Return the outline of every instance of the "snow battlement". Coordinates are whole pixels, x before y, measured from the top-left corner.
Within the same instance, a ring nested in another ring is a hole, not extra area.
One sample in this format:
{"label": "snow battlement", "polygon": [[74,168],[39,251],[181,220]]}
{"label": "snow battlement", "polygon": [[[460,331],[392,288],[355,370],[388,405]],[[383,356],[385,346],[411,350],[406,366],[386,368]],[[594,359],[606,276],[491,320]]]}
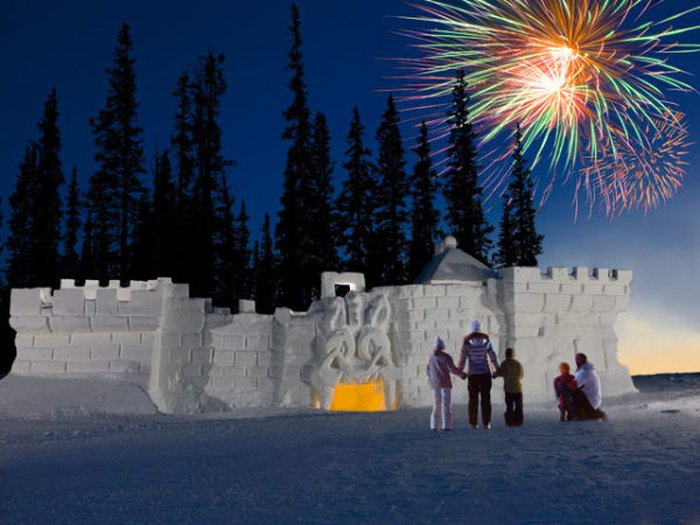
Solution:
{"label": "snow battlement", "polygon": [[[73,280],[63,280],[59,290],[44,288],[11,290],[11,325],[16,331],[17,358],[12,373],[58,377],[100,376],[135,382],[145,387],[161,412],[182,413],[261,406],[334,407],[335,386],[346,388],[378,381],[386,408],[431,405],[432,394],[424,373],[437,335],[445,340],[448,350],[455,358],[474,318],[481,321],[501,359],[509,346],[525,367],[524,393],[531,402],[552,400],[552,383],[561,361],[573,362],[576,352],[585,352],[597,368],[606,397],[635,391],[627,369],[617,361],[616,317],[629,307],[632,271],[581,267],[512,267],[495,272],[488,268],[477,278],[450,266],[467,260],[451,245],[437,256],[437,270],[419,284],[379,287],[366,292],[363,274],[324,272],[321,281],[322,295],[305,313],[278,307],[274,315],[256,315],[254,301],[242,301],[235,316],[227,309],[212,308],[210,299],[190,298],[188,284],[174,284],[170,278],[131,282],[126,288],[111,280],[105,287],[92,280],[78,287]],[[450,280],[438,279],[445,272]]]}

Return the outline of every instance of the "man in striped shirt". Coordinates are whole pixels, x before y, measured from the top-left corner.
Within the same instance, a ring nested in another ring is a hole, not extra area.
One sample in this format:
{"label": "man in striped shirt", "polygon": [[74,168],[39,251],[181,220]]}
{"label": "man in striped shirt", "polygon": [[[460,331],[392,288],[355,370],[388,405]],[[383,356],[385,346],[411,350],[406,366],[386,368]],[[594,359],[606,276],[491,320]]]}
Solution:
{"label": "man in striped shirt", "polygon": [[469,401],[468,406],[469,422],[473,429],[478,428],[478,414],[479,396],[481,400],[481,407],[482,423],[485,429],[491,429],[491,409],[490,392],[492,384],[492,372],[488,365],[490,360],[495,372],[499,367],[499,363],[488,336],[481,332],[481,324],[477,319],[471,322],[471,333],[464,338],[459,360],[457,367],[462,372],[467,364]]}

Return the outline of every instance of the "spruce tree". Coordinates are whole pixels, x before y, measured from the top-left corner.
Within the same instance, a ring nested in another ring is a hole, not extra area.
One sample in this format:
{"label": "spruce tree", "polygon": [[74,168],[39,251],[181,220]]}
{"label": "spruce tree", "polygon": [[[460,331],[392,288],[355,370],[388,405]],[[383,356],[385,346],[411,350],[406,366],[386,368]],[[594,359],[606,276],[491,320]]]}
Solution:
{"label": "spruce tree", "polygon": [[439,215],[434,203],[435,195],[437,188],[437,175],[433,168],[427,127],[424,122],[421,127],[414,151],[418,158],[414,168],[412,179],[412,236],[410,244],[410,278],[415,279],[420,272],[431,259],[434,253],[434,244],[437,234]]}
{"label": "spruce tree", "polygon": [[62,275],[67,278],[81,279],[80,258],[77,251],[77,247],[81,224],[81,209],[82,203],[81,194],[77,179],[77,168],[74,166],[71,173],[71,177],[68,189],[65,214],[65,232],[63,238],[63,244]]}
{"label": "spruce tree", "polygon": [[337,202],[339,228],[346,257],[345,266],[349,271],[361,272],[366,274],[369,270],[370,252],[374,234],[373,227],[374,196],[377,185],[374,169],[370,158],[371,152],[364,145],[364,129],[357,106],[353,110],[353,115],[346,141],[347,147],[343,167],[347,174],[347,178],[343,181],[341,194]]}
{"label": "spruce tree", "polygon": [[249,217],[244,199],[241,203],[239,212],[235,219],[236,225],[236,248],[233,256],[237,258],[236,273],[234,278],[236,291],[236,295],[241,299],[247,299],[252,297],[254,291],[251,281],[251,255],[249,246],[250,238],[250,233],[248,225]]}
{"label": "spruce tree", "polygon": [[173,181],[172,170],[168,150],[156,156],[153,186],[152,211],[150,222],[152,226],[151,236],[153,273],[152,277],[173,277],[178,255],[177,247],[183,232],[175,228],[181,218],[177,211],[177,200],[176,187]]}
{"label": "spruce tree", "polygon": [[174,131],[171,137],[171,150],[175,158],[176,182],[175,208],[177,211],[174,226],[178,233],[174,249],[175,253],[172,268],[172,276],[176,282],[190,282],[191,278],[190,270],[193,266],[195,257],[193,241],[195,235],[192,211],[194,171],[193,114],[193,87],[188,70],[184,71],[178,79],[176,88],[172,93],[176,100],[177,109],[174,120]]}
{"label": "spruce tree", "polygon": [[517,255],[514,242],[514,229],[515,225],[514,221],[511,196],[506,192],[502,197],[503,206],[502,217],[500,224],[499,235],[497,246],[497,251],[494,257],[494,263],[501,267],[508,267],[517,265]]}
{"label": "spruce tree", "polygon": [[118,278],[123,281],[128,280],[131,264],[132,225],[137,215],[142,191],[139,174],[145,173],[142,140],[142,129],[138,126],[136,92],[136,77],[132,55],[133,48],[129,24],[123,23],[120,28],[114,54],[114,65],[106,70],[109,86],[105,106],[91,122],[96,147],[95,160],[98,166],[97,172],[91,177],[87,199],[92,217],[95,242],[94,246],[95,276],[101,279]]}
{"label": "spruce tree", "polygon": [[131,265],[129,271],[130,278],[137,280],[146,280],[154,278],[158,275],[155,269],[154,220],[155,219],[149,192],[144,188],[141,192],[137,203],[132,226],[132,242],[130,248],[131,253],[130,260]]}
{"label": "spruce tree", "polygon": [[313,218],[315,226],[310,248],[312,277],[314,278],[313,288],[315,297],[318,297],[320,278],[320,274],[324,271],[336,271],[338,266],[337,239],[337,218],[334,208],[334,190],[332,176],[334,167],[330,155],[330,135],[325,115],[319,112],[316,116],[313,124],[311,142],[311,177],[310,206],[307,215]]}
{"label": "spruce tree", "polygon": [[286,127],[283,134],[283,139],[290,141],[284,174],[284,182],[276,234],[279,253],[279,272],[282,304],[295,310],[306,310],[312,298],[313,277],[310,271],[310,253],[311,239],[314,234],[315,220],[308,213],[311,190],[311,127],[302,56],[302,44],[299,12],[296,4],[291,4],[292,23],[290,27],[292,42],[287,69],[291,74],[289,87],[293,95],[292,103],[284,112]]}
{"label": "spruce tree", "polygon": [[256,309],[258,313],[267,314],[273,314],[277,303],[278,289],[278,266],[271,233],[270,216],[266,213],[261,231],[262,238],[260,244],[259,254],[255,262],[255,291]]}
{"label": "spruce tree", "polygon": [[459,248],[485,263],[493,244],[488,235],[494,230],[485,219],[481,199],[482,190],[478,181],[478,170],[475,133],[469,120],[469,100],[464,72],[460,70],[452,94],[453,100],[449,120],[451,128],[449,139],[448,162],[448,170],[445,176],[444,195],[447,202],[447,211],[446,220],[451,230],[451,234],[456,238]]}
{"label": "spruce tree", "polygon": [[19,171],[14,192],[10,199],[12,210],[9,223],[10,233],[8,240],[9,259],[8,264],[8,281],[12,287],[57,287],[61,262],[59,247],[61,236],[62,210],[60,194],[60,187],[64,181],[60,158],[61,139],[57,123],[58,117],[58,101],[54,87],[45,101],[42,120],[38,123],[39,135],[38,141],[29,141]]}
{"label": "spruce tree", "polygon": [[374,200],[376,209],[375,213],[376,223],[374,239],[371,248],[371,255],[369,270],[369,281],[376,285],[403,284],[407,278],[407,243],[405,230],[408,222],[408,214],[406,202],[408,191],[408,181],[405,171],[404,151],[399,126],[399,116],[391,94],[387,102],[387,106],[376,134],[378,149],[377,165],[379,180]]}
{"label": "spruce tree", "polygon": [[193,192],[189,214],[190,227],[188,240],[189,262],[186,276],[189,282],[192,295],[198,297],[216,297],[222,306],[230,304],[231,293],[227,291],[233,284],[223,284],[222,268],[217,268],[217,260],[221,260],[221,251],[228,241],[217,241],[217,226],[228,222],[227,218],[223,219],[219,216],[226,207],[228,187],[222,188],[226,170],[233,163],[223,157],[221,140],[222,130],[219,122],[221,110],[221,100],[227,89],[227,85],[223,75],[224,54],[209,53],[200,58],[192,85],[193,115],[192,130],[194,170]]}
{"label": "spruce tree", "polygon": [[237,312],[239,296],[237,285],[237,280],[240,261],[236,219],[233,211],[234,199],[229,190],[227,179],[222,175],[218,190],[221,194],[216,200],[217,204],[215,220],[216,220],[213,241],[214,268],[213,295],[214,304],[221,307],[231,307]]}
{"label": "spruce tree", "polygon": [[59,248],[61,237],[62,209],[60,194],[60,188],[64,181],[60,158],[61,139],[58,124],[58,98],[54,87],[45,101],[43,117],[38,126],[39,130],[37,175],[35,193],[33,200],[34,205],[31,236],[34,250],[30,257],[36,266],[34,272],[37,276],[33,286],[57,287],[61,260],[59,254]]}
{"label": "spruce tree", "polygon": [[33,235],[33,211],[35,207],[34,199],[37,182],[39,148],[36,142],[28,141],[16,180],[14,191],[9,200],[11,209],[9,221],[9,233],[6,244],[8,255],[6,271],[6,280],[11,288],[33,287],[37,285],[38,278],[34,256],[36,249],[36,241]]}
{"label": "spruce tree", "polygon": [[527,162],[523,157],[522,135],[519,124],[516,129],[511,172],[511,179],[508,189],[512,201],[513,241],[515,256],[514,266],[537,266],[537,256],[542,253],[542,244],[544,237],[537,233],[535,223],[536,211],[533,204],[533,185],[530,175],[530,170],[527,166]]}

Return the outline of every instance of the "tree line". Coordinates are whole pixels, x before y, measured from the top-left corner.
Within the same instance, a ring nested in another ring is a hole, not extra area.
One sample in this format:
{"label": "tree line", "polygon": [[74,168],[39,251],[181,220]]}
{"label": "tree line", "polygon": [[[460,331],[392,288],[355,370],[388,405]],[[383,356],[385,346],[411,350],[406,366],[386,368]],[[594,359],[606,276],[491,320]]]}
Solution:
{"label": "tree line", "polygon": [[[170,276],[177,282],[189,282],[192,297],[212,297],[215,305],[237,308],[239,298],[254,298],[260,313],[271,313],[277,305],[303,311],[319,294],[320,273],[325,269],[364,272],[368,286],[410,283],[431,258],[443,218],[461,249],[489,265],[536,265],[543,237],[536,232],[530,173],[523,155],[520,129],[516,129],[510,182],[503,198],[503,214],[496,246],[490,237],[494,229],[485,218],[474,129],[470,125],[468,87],[461,72],[456,76],[449,119],[450,131],[446,174],[438,178],[431,151],[430,131],[424,122],[418,130],[412,169],[407,167],[407,155],[400,127],[400,114],[391,94],[375,134],[376,156],[366,144],[366,130],[357,107],[353,109],[342,166],[346,176],[337,191],[334,182],[336,167],[330,152],[330,132],[324,113],[310,109],[304,69],[300,15],[296,5],[291,5],[291,44],[287,69],[292,101],[284,112],[286,125],[281,138],[288,144],[282,196],[275,226],[267,213],[257,240],[252,243],[245,201],[236,201],[228,176],[235,163],[222,154],[221,104],[228,87],[224,75],[224,55],[210,51],[181,73],[172,92],[176,107],[168,148],[154,153],[152,173],[147,173],[143,129],[139,126],[134,51],[129,24],[123,23],[118,32],[112,65],[106,70],[108,89],[103,108],[89,121],[95,144],[95,167],[84,190],[78,183],[78,169],[73,165],[67,183],[61,160],[58,96],[54,87],[47,96],[37,138],[27,142],[9,204],[4,291],[1,295],[3,348],[11,348],[14,335],[7,324],[9,289],[24,287],[57,287],[60,277],[122,281]],[[441,190],[447,203],[443,217],[434,200]],[[0,376],[14,358],[10,351],[0,361]]]}

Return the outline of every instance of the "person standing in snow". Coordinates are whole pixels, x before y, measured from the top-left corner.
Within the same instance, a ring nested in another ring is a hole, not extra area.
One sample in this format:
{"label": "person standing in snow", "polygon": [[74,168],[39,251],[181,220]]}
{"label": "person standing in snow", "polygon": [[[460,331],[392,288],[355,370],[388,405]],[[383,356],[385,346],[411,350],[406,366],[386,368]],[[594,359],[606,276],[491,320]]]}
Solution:
{"label": "person standing in snow", "polygon": [[499,364],[488,335],[481,332],[481,324],[477,319],[471,322],[471,333],[464,338],[457,368],[462,372],[467,362],[468,387],[469,399],[468,406],[469,422],[473,429],[478,428],[477,411],[480,397],[482,422],[485,429],[491,429],[491,409],[490,392],[492,384],[492,372],[489,366],[489,360],[493,366],[494,370],[498,370]]}
{"label": "person standing in snow", "polygon": [[524,370],[522,365],[514,356],[515,352],[513,348],[507,348],[505,354],[506,359],[501,363],[500,367],[493,377],[502,376],[504,380],[504,384],[506,411],[504,415],[506,426],[520,426],[523,422],[523,414],[522,379],[524,375]]}
{"label": "person standing in snow", "polygon": [[452,357],[445,352],[445,342],[438,336],[435,341],[435,348],[427,366],[427,372],[434,396],[434,402],[430,422],[430,429],[436,431],[441,430],[448,431],[452,430],[451,395],[452,384],[451,380],[450,373],[457,375],[463,379],[466,379],[466,374],[455,367]]}
{"label": "person standing in snow", "polygon": [[605,414],[600,409],[602,402],[602,394],[599,378],[592,363],[588,362],[587,356],[582,353],[577,353],[575,357],[577,368],[575,376],[577,387],[577,392],[584,396],[574,396],[576,407],[576,412],[579,419],[605,419]]}
{"label": "person standing in snow", "polygon": [[574,376],[570,374],[570,365],[566,362],[562,362],[559,367],[560,375],[554,381],[554,389],[559,403],[560,419],[561,422],[576,420],[577,418],[573,396],[577,389],[577,384]]}

